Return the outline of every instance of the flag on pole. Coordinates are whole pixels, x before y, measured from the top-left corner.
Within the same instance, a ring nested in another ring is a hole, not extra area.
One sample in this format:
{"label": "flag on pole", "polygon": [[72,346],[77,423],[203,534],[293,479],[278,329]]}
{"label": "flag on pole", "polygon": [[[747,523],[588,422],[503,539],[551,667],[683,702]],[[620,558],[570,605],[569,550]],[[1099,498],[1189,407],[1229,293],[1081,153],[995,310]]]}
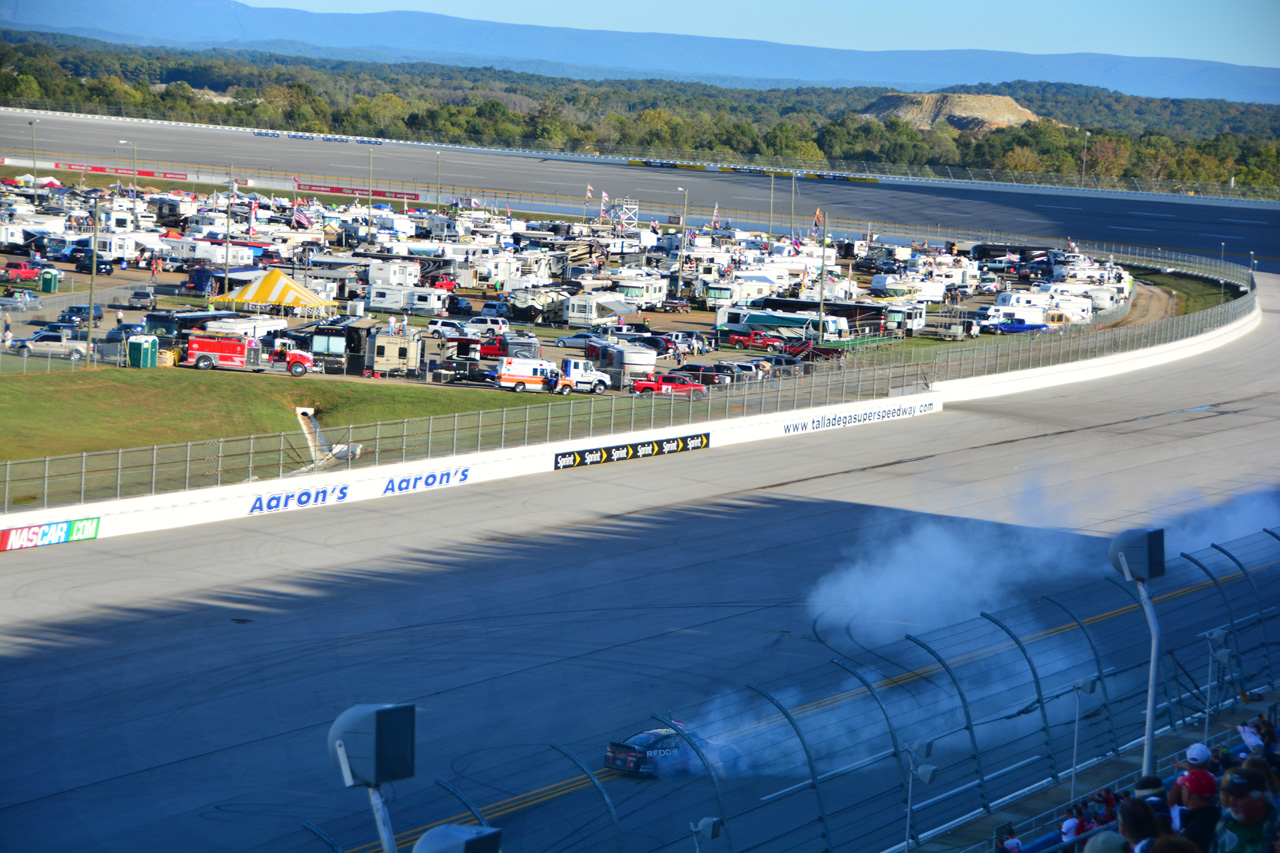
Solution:
{"label": "flag on pole", "polygon": [[256,215],[258,207],[258,203],[256,199],[251,202],[248,221],[248,232],[250,236],[256,235],[255,234]]}
{"label": "flag on pole", "polygon": [[713,212],[712,224],[712,228],[717,229],[719,228],[718,209],[718,201],[715,205]]}
{"label": "flag on pole", "polygon": [[820,208],[815,210],[814,224],[815,229],[819,227],[823,224],[823,217]]}
{"label": "flag on pole", "polygon": [[594,189],[589,183],[586,188],[586,193],[585,198],[590,200],[593,196]]}
{"label": "flag on pole", "polygon": [[511,219],[511,210],[509,204],[506,204],[506,209],[507,217]]}
{"label": "flag on pole", "polygon": [[600,216],[602,219],[605,215],[606,210],[605,205],[609,202],[609,197],[606,191],[601,191],[601,201]]}
{"label": "flag on pole", "polygon": [[297,229],[310,229],[315,226],[313,220],[300,208],[295,210],[293,215],[292,226]]}
{"label": "flag on pole", "polygon": [[470,198],[470,206],[473,208],[480,208],[481,206],[480,201],[474,198]]}

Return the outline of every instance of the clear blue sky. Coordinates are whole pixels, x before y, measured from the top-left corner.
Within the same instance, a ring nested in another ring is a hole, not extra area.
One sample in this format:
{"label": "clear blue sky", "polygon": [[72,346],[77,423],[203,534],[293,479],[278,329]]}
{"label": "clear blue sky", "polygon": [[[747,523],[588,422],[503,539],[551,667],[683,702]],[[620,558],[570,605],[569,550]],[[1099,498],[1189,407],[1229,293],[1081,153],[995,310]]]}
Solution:
{"label": "clear blue sky", "polygon": [[[1036,53],[1069,53],[1084,52],[1210,60],[1246,65],[1280,67],[1280,0],[1222,0],[1218,2],[1111,0],[1080,0],[1052,3],[1041,0],[994,0],[968,4],[951,0],[917,0],[911,3],[823,0],[795,3],[737,0],[731,3],[652,0],[625,3],[596,0],[496,0],[472,5],[446,0],[241,0],[249,5],[333,12],[412,10],[501,22],[606,30],[673,33],[756,39],[801,45],[868,50],[974,48]],[[447,45],[424,44],[424,48],[447,50]]]}

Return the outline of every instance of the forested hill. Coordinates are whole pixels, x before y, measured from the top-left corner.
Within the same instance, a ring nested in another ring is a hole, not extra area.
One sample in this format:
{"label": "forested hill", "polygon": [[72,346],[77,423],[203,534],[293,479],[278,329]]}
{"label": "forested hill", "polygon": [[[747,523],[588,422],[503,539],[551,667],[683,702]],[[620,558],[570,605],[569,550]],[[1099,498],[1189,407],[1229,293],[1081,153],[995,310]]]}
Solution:
{"label": "forested hill", "polygon": [[1064,83],[1035,82],[1019,80],[995,85],[987,84],[948,87],[939,91],[951,93],[1007,95],[1036,114],[1075,126],[1100,127],[1136,135],[1153,132],[1188,138],[1210,138],[1225,132],[1271,139],[1280,138],[1280,106],[1215,100],[1134,97],[1103,88]]}
{"label": "forested hill", "polygon": [[[1066,112],[1023,104],[1051,116],[1017,126],[970,117],[919,127],[888,113],[879,119],[863,114],[887,89],[818,87],[760,90],[661,80],[574,80],[497,69],[411,63],[388,64],[317,59],[257,52],[121,46],[74,37],[0,30],[0,104],[40,108],[103,111],[176,120],[405,139],[604,151],[658,151],[698,157],[739,155],[819,162],[949,166],[1079,175],[1082,165],[1097,176],[1274,186],[1280,183],[1280,142],[1274,130],[1262,136],[1225,132],[1197,140],[1188,133],[1108,130],[1107,109],[1097,108],[1092,119],[1082,105],[1072,122]],[[1206,112],[1217,108],[1224,116],[1241,105],[1202,101]]]}

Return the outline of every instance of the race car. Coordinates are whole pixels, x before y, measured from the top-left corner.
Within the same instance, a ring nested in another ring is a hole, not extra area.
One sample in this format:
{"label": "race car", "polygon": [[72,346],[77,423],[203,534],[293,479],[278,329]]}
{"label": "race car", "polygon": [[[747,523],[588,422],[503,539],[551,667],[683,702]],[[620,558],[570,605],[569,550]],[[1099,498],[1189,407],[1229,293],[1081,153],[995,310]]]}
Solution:
{"label": "race car", "polygon": [[[637,733],[624,741],[608,743],[605,754],[605,767],[643,777],[655,777],[703,773],[703,765],[698,756],[685,739],[672,728],[657,728]],[[690,735],[697,741],[698,745],[716,770],[723,774],[737,773],[741,766],[741,757],[737,750],[730,746],[712,743],[694,735]]]}

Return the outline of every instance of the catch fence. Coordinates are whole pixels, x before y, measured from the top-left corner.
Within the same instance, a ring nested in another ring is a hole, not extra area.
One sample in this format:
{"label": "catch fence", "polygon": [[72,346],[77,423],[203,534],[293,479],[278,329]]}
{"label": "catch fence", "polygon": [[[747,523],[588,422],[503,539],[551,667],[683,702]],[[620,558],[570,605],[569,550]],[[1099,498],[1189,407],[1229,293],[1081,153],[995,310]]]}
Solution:
{"label": "catch fence", "polygon": [[[889,853],[939,839],[1030,794],[1070,780],[1074,771],[1143,751],[1149,648],[1147,624],[1133,587],[1107,568],[1101,577],[1084,570],[1106,562],[1100,548],[1088,553],[1068,534],[1044,548],[1049,533],[1033,531],[1043,557],[1024,568],[1082,580],[1026,602],[884,644],[864,643],[865,613],[828,611],[814,620],[815,639],[828,647],[828,661],[755,682],[702,703],[632,721],[637,730],[678,718],[681,737],[701,747],[691,775],[664,779],[638,793],[615,782],[617,771],[597,770],[605,744],[617,733],[573,731],[571,741],[524,754],[504,749],[503,762],[400,795],[393,807],[399,848],[408,850],[426,829],[444,823],[490,822],[503,828],[505,844],[520,849],[646,853],[687,849],[690,827],[707,815],[724,820],[723,849],[734,851]],[[1148,583],[1164,639],[1158,682],[1156,735],[1186,730],[1195,737],[1234,708],[1240,695],[1274,689],[1280,589],[1280,532],[1268,530],[1191,553],[1167,554],[1167,574]],[[372,853],[377,844],[371,819],[361,811],[263,844],[259,851]],[[958,552],[968,546],[963,521],[929,534],[952,539]],[[1155,744],[1162,770],[1176,748]],[[1014,531],[1002,545],[1034,549]],[[967,568],[979,573],[985,561],[972,561]]]}

